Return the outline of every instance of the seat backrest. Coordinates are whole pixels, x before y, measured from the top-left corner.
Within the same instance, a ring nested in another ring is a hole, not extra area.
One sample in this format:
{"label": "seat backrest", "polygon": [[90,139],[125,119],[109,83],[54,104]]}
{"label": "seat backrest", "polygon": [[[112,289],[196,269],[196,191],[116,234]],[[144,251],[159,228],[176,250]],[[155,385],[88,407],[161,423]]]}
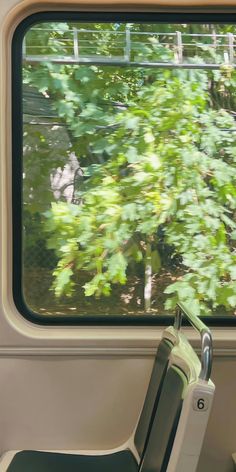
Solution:
{"label": "seat backrest", "polygon": [[134,440],[135,446],[141,458],[145,449],[145,445],[148,441],[148,439],[155,413],[162,389],[164,379],[168,366],[170,355],[173,348],[177,341],[177,337],[173,333],[171,329],[168,329],[163,332],[163,337],[158,347],[147,392],[143,407],[136,430]]}
{"label": "seat backrest", "polygon": [[174,346],[170,353],[168,366],[162,382],[162,386],[158,402],[152,422],[144,452],[139,467],[139,472],[195,472],[197,465],[209,415],[214,392],[214,386],[210,380],[203,380],[199,378],[201,371],[201,364],[196,354],[187,340],[184,335],[179,333],[179,339],[178,344]]}
{"label": "seat backrest", "polygon": [[139,469],[140,472],[161,472],[165,471],[168,463],[172,448],[180,413],[182,407],[183,393],[187,383],[187,379],[183,372],[174,366],[171,366],[166,374],[159,402],[149,438]]}

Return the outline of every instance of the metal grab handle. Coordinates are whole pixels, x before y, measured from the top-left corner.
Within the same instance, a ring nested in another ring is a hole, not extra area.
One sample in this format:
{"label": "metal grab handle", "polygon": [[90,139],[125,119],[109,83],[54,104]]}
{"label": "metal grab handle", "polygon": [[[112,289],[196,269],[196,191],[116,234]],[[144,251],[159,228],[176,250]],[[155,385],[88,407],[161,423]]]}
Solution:
{"label": "metal grab handle", "polygon": [[212,338],[211,333],[208,327],[194,314],[188,309],[186,307],[183,303],[177,303],[176,310],[176,314],[175,318],[174,327],[176,330],[180,330],[182,323],[182,317],[184,316],[195,329],[200,333],[201,339],[201,371],[199,377],[201,379],[207,381],[209,380],[211,374],[212,364],[213,351],[212,344]]}

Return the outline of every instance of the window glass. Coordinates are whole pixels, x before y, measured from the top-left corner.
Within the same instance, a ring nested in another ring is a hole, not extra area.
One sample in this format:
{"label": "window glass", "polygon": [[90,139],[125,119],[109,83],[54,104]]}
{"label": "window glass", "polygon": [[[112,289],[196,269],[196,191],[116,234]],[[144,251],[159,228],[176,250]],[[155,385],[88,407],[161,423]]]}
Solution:
{"label": "window glass", "polygon": [[235,69],[236,25],[173,23],[48,21],[40,21],[27,29],[22,46],[22,76],[23,142],[20,151],[22,161],[21,176],[21,242],[17,250],[21,253],[21,295],[27,310],[45,317],[72,317],[107,316],[132,317],[137,319],[172,314],[177,301],[188,303],[198,315],[235,316],[236,294],[236,104],[235,96],[236,76]]}

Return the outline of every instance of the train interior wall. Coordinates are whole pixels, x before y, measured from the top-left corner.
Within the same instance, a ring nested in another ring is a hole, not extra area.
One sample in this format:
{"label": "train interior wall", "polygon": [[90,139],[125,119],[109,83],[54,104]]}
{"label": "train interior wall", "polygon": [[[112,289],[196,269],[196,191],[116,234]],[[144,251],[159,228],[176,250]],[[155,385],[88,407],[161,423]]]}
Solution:
{"label": "train interior wall", "polygon": [[[10,355],[2,351],[0,358],[0,452],[12,449],[30,448],[49,449],[108,449],[118,446],[127,440],[134,428],[144,399],[152,366],[153,356],[148,355],[82,356]],[[215,355],[212,378],[216,385],[216,393],[214,403],[197,472],[233,472],[234,468],[231,455],[236,449],[236,392],[235,357],[230,355],[225,356]],[[1,20],[12,7],[21,2],[16,0],[1,0],[0,11]],[[14,346],[14,340],[8,338],[2,329],[0,346]],[[1,125],[5,127],[6,111],[2,110]],[[2,146],[2,158],[5,159],[5,150]],[[204,5],[215,3],[207,0]],[[1,99],[5,96],[1,87]],[[233,0],[226,3],[236,5]],[[205,3],[194,1],[195,5]]]}

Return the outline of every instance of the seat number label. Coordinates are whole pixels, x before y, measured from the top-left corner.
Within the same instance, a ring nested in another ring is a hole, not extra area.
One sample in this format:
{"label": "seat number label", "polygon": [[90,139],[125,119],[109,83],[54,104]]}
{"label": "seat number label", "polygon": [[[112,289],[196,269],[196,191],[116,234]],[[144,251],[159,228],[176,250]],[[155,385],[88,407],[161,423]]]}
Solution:
{"label": "seat number label", "polygon": [[196,395],[198,396],[194,396],[193,403],[193,409],[197,411],[205,411],[207,410],[209,406],[209,402],[207,397],[203,395],[202,396]]}

